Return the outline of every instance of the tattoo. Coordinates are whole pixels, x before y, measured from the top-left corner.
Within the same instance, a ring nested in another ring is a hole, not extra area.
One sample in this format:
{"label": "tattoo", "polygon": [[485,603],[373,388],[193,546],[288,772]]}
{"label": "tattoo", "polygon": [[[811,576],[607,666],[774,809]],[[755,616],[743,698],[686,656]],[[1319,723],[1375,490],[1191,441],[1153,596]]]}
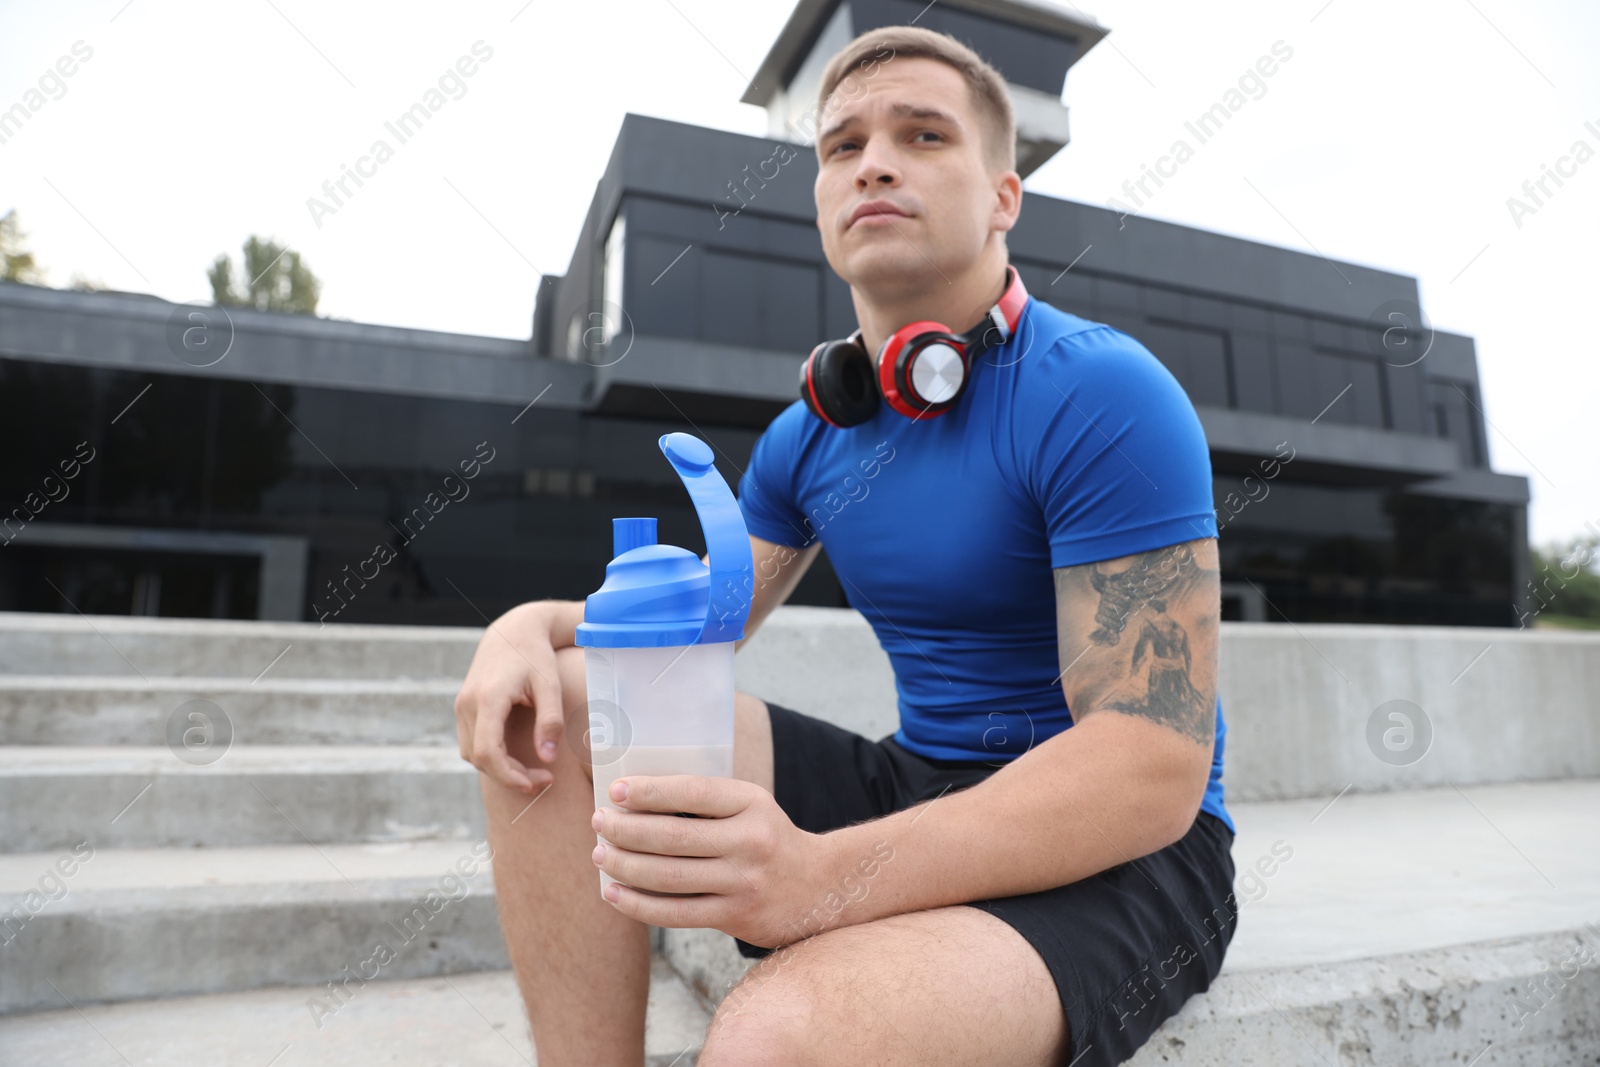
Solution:
{"label": "tattoo", "polygon": [[1110,703],[1107,707],[1164,723],[1197,741],[1209,743],[1214,740],[1213,704],[1192,684],[1189,639],[1182,626],[1169,620],[1152,620],[1145,623],[1133,651],[1132,666],[1137,676],[1148,653],[1151,661],[1146,668],[1147,690],[1144,700],[1121,700]]}
{"label": "tattoo", "polygon": [[1091,564],[1090,580],[1101,598],[1096,610],[1097,629],[1089,636],[1096,644],[1116,645],[1129,618],[1144,599],[1155,612],[1167,611],[1167,598],[1186,581],[1185,569],[1197,567],[1192,551],[1186,543],[1142,554],[1134,558],[1133,564],[1124,571],[1113,573],[1104,572],[1101,564]]}
{"label": "tattoo", "polygon": [[[1189,626],[1214,628],[1220,611],[1220,570],[1202,566],[1188,543],[1137,555],[1118,571],[1100,563],[1057,569],[1057,592],[1064,618],[1086,609],[1089,598],[1094,597],[1094,627],[1079,658],[1089,655],[1080,672],[1079,693],[1088,703],[1159,722],[1202,744],[1214,741],[1214,692],[1204,692],[1196,685]],[[1125,660],[1116,652],[1134,621],[1135,638]],[[1067,637],[1063,627],[1062,664],[1068,664]],[[1214,668],[1206,671],[1207,683],[1214,678]]]}

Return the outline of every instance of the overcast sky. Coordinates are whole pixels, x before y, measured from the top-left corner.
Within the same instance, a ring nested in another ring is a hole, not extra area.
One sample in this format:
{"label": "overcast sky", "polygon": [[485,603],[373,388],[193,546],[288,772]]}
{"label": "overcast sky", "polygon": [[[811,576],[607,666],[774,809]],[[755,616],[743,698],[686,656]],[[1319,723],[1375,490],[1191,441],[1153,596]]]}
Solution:
{"label": "overcast sky", "polygon": [[[538,273],[565,273],[581,221],[626,111],[764,136],[765,113],[737,101],[789,13],[788,3],[709,0],[351,4],[250,0],[227,4],[155,0],[31,3],[0,1],[0,110],[47,80],[47,101],[0,149],[0,214],[16,207],[54,286],[75,275],[177,301],[208,298],[207,265],[257,232],[297,248],[324,283],[322,313],[361,321],[526,338]],[[1600,6],[1589,0],[1287,0],[1210,4],[1164,0],[1100,0],[1082,9],[1112,31],[1070,74],[1063,99],[1072,109],[1074,142],[1025,183],[1031,191],[1104,205],[1280,40],[1293,52],[1254,98],[1144,206],[1146,215],[1417,276],[1433,325],[1477,338],[1494,468],[1530,476],[1535,543],[1600,526],[1600,467],[1595,446],[1600,380],[1594,331],[1583,324],[1600,291],[1600,63]],[[383,129],[478,45],[474,72],[418,136],[401,145]],[[306,201],[383,136],[396,151],[336,212],[314,219]],[[1521,188],[1548,168],[1566,171],[1559,185],[1548,177],[1536,203]]]}

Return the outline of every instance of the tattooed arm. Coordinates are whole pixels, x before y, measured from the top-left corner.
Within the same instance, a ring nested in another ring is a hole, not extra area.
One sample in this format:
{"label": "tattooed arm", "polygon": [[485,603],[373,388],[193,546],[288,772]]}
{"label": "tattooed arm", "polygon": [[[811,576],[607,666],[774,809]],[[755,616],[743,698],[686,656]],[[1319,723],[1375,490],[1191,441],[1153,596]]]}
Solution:
{"label": "tattooed arm", "polygon": [[1209,776],[1214,742],[1220,594],[1216,540],[1207,538],[1127,557],[1055,570],[1061,684],[1075,725],[1029,750],[977,785],[828,835],[842,870],[877,842],[888,841],[895,850],[868,897],[845,911],[844,925],[900,913],[1062,886],[1162,848],[1182,837],[1196,818]]}
{"label": "tattooed arm", "polygon": [[1220,604],[1220,583],[1215,539],[1206,538],[1111,561],[1054,569],[1063,689],[1076,723],[1104,709],[1159,724],[1203,746],[1207,769],[1214,739]]}

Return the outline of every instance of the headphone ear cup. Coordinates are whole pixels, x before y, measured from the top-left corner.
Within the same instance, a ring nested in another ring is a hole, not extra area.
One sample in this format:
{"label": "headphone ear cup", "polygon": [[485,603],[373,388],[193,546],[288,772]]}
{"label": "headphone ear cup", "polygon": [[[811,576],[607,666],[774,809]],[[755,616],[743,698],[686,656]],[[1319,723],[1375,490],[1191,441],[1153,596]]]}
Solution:
{"label": "headphone ear cup", "polygon": [[894,410],[911,419],[934,418],[951,408],[964,389],[967,368],[964,339],[939,322],[925,320],[903,327],[885,341],[877,363],[878,383],[886,403]]}
{"label": "headphone ear cup", "polygon": [[959,338],[946,334],[928,339],[907,348],[897,367],[896,384],[901,397],[909,403],[919,408],[918,417],[936,416],[952,408],[964,392],[969,378],[969,365],[964,346]]}
{"label": "headphone ear cup", "polygon": [[801,372],[801,393],[809,409],[825,421],[839,427],[849,427],[869,421],[876,412],[879,401],[872,361],[861,346],[848,339],[826,342],[809,357]]}

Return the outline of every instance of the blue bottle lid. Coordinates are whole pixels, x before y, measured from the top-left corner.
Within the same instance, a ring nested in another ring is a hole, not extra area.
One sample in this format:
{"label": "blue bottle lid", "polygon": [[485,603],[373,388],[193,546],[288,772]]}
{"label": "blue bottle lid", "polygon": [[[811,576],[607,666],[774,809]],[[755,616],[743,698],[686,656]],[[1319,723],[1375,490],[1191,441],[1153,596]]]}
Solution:
{"label": "blue bottle lid", "polygon": [[661,436],[659,446],[685,485],[700,520],[708,552],[709,567],[687,549],[657,543],[657,520],[653,517],[621,517],[613,519],[614,559],[608,564],[603,585],[586,598],[584,620],[576,629],[575,644],[586,647],[665,647],[741,640],[753,590],[753,562],[748,531],[732,491],[715,467],[712,447],[693,435],[679,432]]}

